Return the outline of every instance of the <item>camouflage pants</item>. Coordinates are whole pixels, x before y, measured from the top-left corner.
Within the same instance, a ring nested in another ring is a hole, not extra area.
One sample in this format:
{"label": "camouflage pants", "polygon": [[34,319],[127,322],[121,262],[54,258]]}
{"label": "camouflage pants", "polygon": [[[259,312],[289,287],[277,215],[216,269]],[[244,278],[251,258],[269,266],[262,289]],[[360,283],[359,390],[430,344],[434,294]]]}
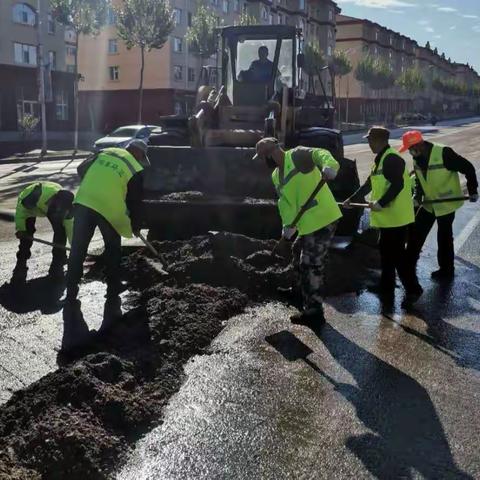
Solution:
{"label": "camouflage pants", "polygon": [[324,273],[328,250],[331,240],[336,230],[337,222],[335,222],[311,234],[298,237],[293,246],[293,261],[295,269],[296,283],[300,286],[304,310],[322,310],[324,290]]}

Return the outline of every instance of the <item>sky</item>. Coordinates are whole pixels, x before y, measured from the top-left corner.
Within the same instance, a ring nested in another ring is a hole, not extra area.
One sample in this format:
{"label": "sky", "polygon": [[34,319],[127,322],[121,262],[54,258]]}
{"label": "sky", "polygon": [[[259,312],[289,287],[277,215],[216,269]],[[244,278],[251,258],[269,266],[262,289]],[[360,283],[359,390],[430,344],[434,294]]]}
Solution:
{"label": "sky", "polygon": [[434,1],[402,0],[335,0],[344,15],[368,19],[409,37],[417,41],[423,47],[428,40],[432,47],[437,47],[440,53],[444,52],[447,58],[451,57],[452,61],[471,64],[480,74],[480,0],[438,0]]}

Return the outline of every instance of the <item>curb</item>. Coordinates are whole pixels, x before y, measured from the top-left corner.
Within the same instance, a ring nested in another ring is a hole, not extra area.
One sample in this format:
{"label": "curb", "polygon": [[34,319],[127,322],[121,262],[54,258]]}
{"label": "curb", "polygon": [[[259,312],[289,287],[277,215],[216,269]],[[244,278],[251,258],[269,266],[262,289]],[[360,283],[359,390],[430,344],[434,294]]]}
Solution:
{"label": "curb", "polygon": [[33,157],[26,156],[24,157],[8,157],[0,160],[0,166],[9,164],[28,163],[38,163],[54,161],[83,160],[87,158],[90,154],[90,152],[85,153],[74,155],[65,155],[51,156],[47,156],[43,158],[37,156]]}

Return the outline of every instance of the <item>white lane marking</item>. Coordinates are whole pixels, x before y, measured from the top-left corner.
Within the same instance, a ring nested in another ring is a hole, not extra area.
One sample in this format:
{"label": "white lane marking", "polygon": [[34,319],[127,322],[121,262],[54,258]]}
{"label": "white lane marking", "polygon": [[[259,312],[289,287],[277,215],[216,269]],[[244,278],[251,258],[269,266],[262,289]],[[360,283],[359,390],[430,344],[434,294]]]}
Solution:
{"label": "white lane marking", "polygon": [[480,209],[471,219],[455,239],[455,245],[454,249],[456,255],[458,253],[466,242],[470,236],[475,230],[480,223]]}

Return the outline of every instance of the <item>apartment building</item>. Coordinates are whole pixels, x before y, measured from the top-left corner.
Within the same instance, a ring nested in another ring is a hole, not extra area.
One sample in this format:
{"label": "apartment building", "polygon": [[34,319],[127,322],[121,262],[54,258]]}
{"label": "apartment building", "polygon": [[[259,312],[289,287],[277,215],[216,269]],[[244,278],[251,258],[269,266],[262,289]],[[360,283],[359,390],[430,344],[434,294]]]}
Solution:
{"label": "apartment building", "polygon": [[[114,13],[112,9],[107,17],[107,23],[98,37],[80,37],[79,54],[79,71],[84,79],[80,85],[82,101],[81,120],[82,128],[107,131],[119,125],[135,122],[137,116],[140,63],[140,54],[138,49],[127,50],[116,29]],[[185,36],[196,10],[197,0],[172,0],[171,4],[174,9],[176,25],[166,45],[161,50],[153,50],[146,54],[146,66],[144,76],[144,98],[143,121],[154,124],[159,115],[190,113],[193,106],[198,84],[202,61],[189,50]],[[232,25],[238,22],[242,12],[254,17],[259,24],[279,24],[296,25],[304,32],[305,40],[318,42],[326,57],[332,54],[335,48],[335,26],[336,16],[340,11],[332,0],[205,0],[204,4],[217,13],[219,25]],[[122,0],[114,0],[114,5],[120,5]],[[211,58],[210,65],[215,65],[215,60]]]}
{"label": "apartment building", "polygon": [[[339,14],[337,18],[337,49],[346,52],[352,64],[352,72],[344,77],[336,79],[337,95],[339,99],[338,105],[341,111],[341,119],[348,121],[379,120],[392,121],[396,114],[412,111],[427,113],[442,113],[467,112],[478,107],[478,103],[467,102],[454,95],[448,95],[439,91],[434,87],[435,80],[454,80],[472,85],[480,83],[480,78],[474,70],[454,63],[428,46],[422,47],[414,40],[371,21],[347,16]],[[359,63],[366,55],[383,60],[389,67],[394,77],[397,78],[409,68],[414,67],[419,69],[425,82],[425,90],[413,95],[396,86],[384,90],[376,91],[364,83],[357,80],[354,72]]]}
{"label": "apartment building", "polygon": [[[39,63],[38,58],[38,27],[37,0],[1,0],[0,5],[0,131],[16,131],[25,114],[30,114],[39,117],[38,84]],[[41,33],[46,71],[47,101],[47,125],[50,130],[65,130],[72,129],[73,75],[66,73],[64,29],[54,21],[49,11],[47,0],[40,0],[41,10],[42,29]]]}

